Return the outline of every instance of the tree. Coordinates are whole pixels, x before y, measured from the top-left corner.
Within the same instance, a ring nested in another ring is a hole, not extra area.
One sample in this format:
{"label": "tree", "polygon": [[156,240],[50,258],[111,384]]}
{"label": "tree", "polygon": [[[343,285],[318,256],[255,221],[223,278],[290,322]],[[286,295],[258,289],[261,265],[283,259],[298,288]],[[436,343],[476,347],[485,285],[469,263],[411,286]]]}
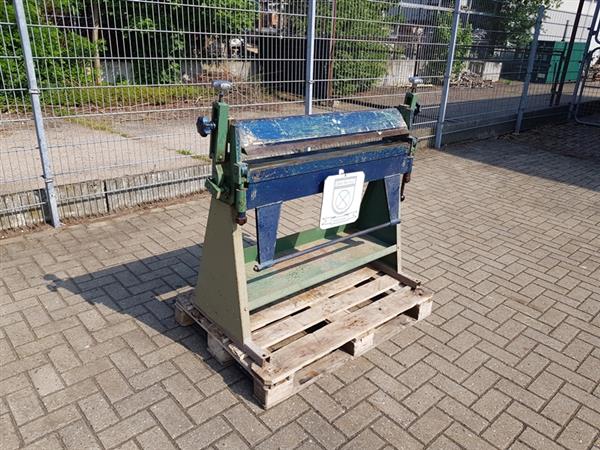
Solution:
{"label": "tree", "polygon": [[[452,69],[452,76],[458,77],[464,69],[466,65],[465,58],[469,55],[473,41],[473,32],[471,23],[462,24],[459,22],[456,40],[455,54]],[[440,25],[434,34],[434,42],[442,44],[440,59],[446,61],[448,54],[448,48],[443,46],[443,44],[450,43],[452,22],[453,17],[452,13],[446,12],[441,14]]]}
{"label": "tree", "polygon": [[[57,28],[46,13],[48,10],[42,2],[34,0],[28,0],[23,3],[28,22],[36,26],[29,27],[30,40],[39,87],[70,86],[79,86],[88,84],[93,78],[93,70],[90,57],[95,53],[95,47],[90,40],[68,29]],[[21,39],[16,25],[3,25],[0,29],[0,55],[15,56],[7,58],[0,58],[0,91],[5,92],[3,104],[7,104],[9,91],[24,89],[28,86],[22,53]],[[0,10],[0,22],[16,24],[15,12],[12,4],[6,3]]]}
{"label": "tree", "polygon": [[[351,95],[368,90],[386,73],[391,44],[382,42],[390,38],[391,30],[391,21],[388,15],[389,4],[368,0],[332,0],[318,2],[317,20],[315,29],[317,44],[329,46],[326,52],[330,65],[326,77],[332,78],[333,88],[333,95],[338,97]],[[292,35],[304,36],[307,28],[306,17],[294,15],[291,19],[290,30]],[[289,11],[306,11],[307,7],[306,0],[298,0],[289,6]]]}
{"label": "tree", "polygon": [[[494,44],[500,46],[505,45],[515,47],[522,47],[526,46],[531,42],[532,36],[532,28],[534,27],[539,7],[552,8],[559,6],[562,0],[511,0],[509,1],[483,3],[482,7],[484,12],[489,12],[498,16],[497,25],[498,32],[495,33]],[[487,11],[485,7],[487,4]]]}

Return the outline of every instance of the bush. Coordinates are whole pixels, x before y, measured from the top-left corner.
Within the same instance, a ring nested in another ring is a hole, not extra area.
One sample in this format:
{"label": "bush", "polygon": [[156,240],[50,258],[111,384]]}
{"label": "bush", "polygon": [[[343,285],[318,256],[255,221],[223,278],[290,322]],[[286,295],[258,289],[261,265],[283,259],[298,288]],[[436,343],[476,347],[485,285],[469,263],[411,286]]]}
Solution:
{"label": "bush", "polygon": [[[31,46],[33,55],[38,83],[39,87],[58,86],[80,86],[85,85],[93,81],[94,75],[91,58],[94,53],[95,46],[86,38],[74,32],[58,28],[47,22],[43,9],[43,3],[35,0],[26,0],[24,5],[29,23],[37,25],[29,28]],[[0,90],[9,91],[26,89],[27,81],[22,52],[21,41],[16,25],[2,26],[0,30],[0,55],[6,55],[10,58],[0,58]],[[0,22],[15,24],[16,21],[13,4],[9,3],[0,8]],[[0,99],[0,105],[15,100],[10,98],[5,98],[4,102]]]}
{"label": "bush", "polygon": [[389,38],[391,30],[384,17],[384,11],[381,4],[367,0],[337,0],[336,39],[334,53],[334,65],[333,72],[335,81],[333,89],[335,96],[347,96],[368,90],[386,73],[389,50],[384,43],[372,41]]}
{"label": "bush", "polygon": [[77,108],[91,107],[100,109],[109,108],[123,108],[140,104],[147,106],[157,106],[168,105],[179,102],[193,102],[200,101],[205,103],[212,95],[209,88],[194,86],[90,86],[76,89],[50,89],[42,92],[41,101],[46,106],[54,106],[60,108],[58,111],[59,115],[70,114],[72,109]]}

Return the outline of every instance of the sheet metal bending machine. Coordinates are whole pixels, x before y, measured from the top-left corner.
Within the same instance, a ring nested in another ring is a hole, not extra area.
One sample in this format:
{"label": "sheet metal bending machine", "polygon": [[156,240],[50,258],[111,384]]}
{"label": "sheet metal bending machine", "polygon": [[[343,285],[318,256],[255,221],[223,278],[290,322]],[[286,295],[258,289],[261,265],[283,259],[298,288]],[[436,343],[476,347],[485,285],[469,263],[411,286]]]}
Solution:
{"label": "sheet metal bending machine", "polygon": [[[298,390],[302,373],[328,355],[354,344],[353,356],[359,353],[359,342],[372,347],[375,331],[401,313],[417,308],[417,320],[429,314],[432,297],[419,284],[401,274],[400,241],[401,201],[412,170],[416,139],[410,136],[407,125],[418,111],[414,83],[402,106],[398,108],[260,119],[234,120],[229,118],[229,107],[222,97],[232,85],[224,80],[212,83],[220,91],[218,100],[213,103],[211,118],[198,118],[197,129],[202,136],[210,135],[212,174],[205,184],[212,196],[194,299],[195,306],[210,325],[222,337],[221,344],[233,344],[227,350],[248,368],[266,391],[279,384],[290,385],[284,389],[289,395]],[[277,238],[283,202],[317,194],[323,195],[319,228]],[[243,247],[242,230],[250,210],[255,210],[256,246]],[[380,299],[387,299],[385,305],[376,308]],[[284,398],[279,395],[264,404]]]}

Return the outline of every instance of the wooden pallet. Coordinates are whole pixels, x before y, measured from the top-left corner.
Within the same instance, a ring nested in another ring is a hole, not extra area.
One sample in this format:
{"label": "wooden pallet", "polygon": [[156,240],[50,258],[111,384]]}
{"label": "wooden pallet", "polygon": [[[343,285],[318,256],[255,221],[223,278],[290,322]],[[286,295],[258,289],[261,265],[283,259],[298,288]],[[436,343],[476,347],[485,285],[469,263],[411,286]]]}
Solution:
{"label": "wooden pallet", "polygon": [[432,308],[432,294],[411,282],[406,277],[385,273],[373,267],[365,266],[350,273],[307,290],[278,303],[252,313],[250,317],[252,342],[241,345],[232,341],[194,306],[192,292],[179,297],[176,306],[176,321],[185,326],[197,323],[207,332],[208,349],[222,365],[237,361],[254,379],[254,393],[260,404],[266,409],[286,399],[348,361],[361,355],[405,328],[428,316]]}

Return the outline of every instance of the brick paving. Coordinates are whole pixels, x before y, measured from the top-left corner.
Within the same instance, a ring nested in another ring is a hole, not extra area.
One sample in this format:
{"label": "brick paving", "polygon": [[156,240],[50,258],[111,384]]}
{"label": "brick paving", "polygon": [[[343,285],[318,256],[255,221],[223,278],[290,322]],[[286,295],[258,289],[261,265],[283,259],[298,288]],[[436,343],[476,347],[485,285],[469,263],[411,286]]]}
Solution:
{"label": "brick paving", "polygon": [[[251,383],[237,366],[221,367],[207,352],[205,338],[196,327],[180,328],[173,319],[173,299],[178,291],[194,284],[208,205],[207,197],[118,217],[5,239],[1,245],[2,269],[0,291],[0,447],[5,450],[16,448],[120,448],[124,449],[273,448],[481,448],[600,449],[600,162],[598,130],[572,126],[551,129],[565,152],[540,144],[544,133],[454,146],[445,152],[421,151],[404,206],[403,243],[405,271],[424,279],[435,294],[435,310],[429,318],[269,411],[262,411],[251,399]],[[304,215],[319,211],[314,200],[287,204],[283,231],[305,228],[314,222]]]}

